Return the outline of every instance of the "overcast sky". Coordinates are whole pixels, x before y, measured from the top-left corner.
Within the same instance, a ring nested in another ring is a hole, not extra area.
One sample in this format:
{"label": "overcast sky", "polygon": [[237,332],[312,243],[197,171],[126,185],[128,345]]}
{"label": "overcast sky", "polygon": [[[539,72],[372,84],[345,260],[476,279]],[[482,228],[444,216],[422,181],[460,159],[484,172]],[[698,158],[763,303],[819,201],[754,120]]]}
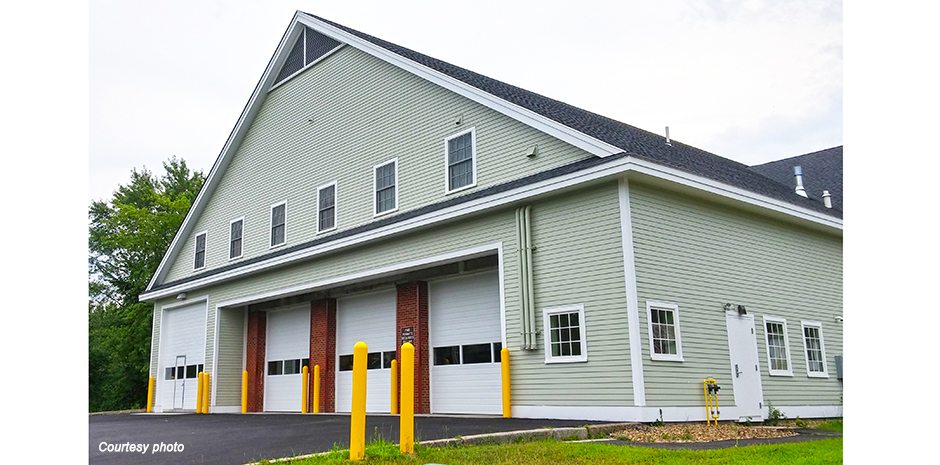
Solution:
{"label": "overcast sky", "polygon": [[296,9],[306,11],[449,62],[647,130],[662,133],[667,124],[673,138],[750,165],[842,144],[842,6],[840,1],[746,1],[712,0],[606,2],[596,1],[556,2],[474,1],[471,6],[462,2],[317,1],[175,0],[157,2],[92,0],[90,31],[90,199],[106,199],[135,166],[159,171],[161,162],[174,154],[208,173]]}

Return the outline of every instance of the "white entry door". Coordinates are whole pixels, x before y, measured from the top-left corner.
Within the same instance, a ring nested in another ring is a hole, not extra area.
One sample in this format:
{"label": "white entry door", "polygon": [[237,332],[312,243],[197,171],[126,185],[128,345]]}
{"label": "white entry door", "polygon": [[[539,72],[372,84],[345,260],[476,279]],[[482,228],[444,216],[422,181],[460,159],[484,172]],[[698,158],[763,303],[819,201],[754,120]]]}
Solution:
{"label": "white entry door", "polygon": [[739,420],[750,418],[756,420],[762,419],[762,389],[759,365],[757,341],[755,330],[754,319],[753,315],[740,315],[736,312],[727,312],[726,317],[731,364],[731,372],[735,404],[739,413]]}
{"label": "white entry door", "polygon": [[264,387],[264,411],[300,412],[302,400],[302,367],[309,363],[310,338],[310,303],[303,303],[294,306],[267,312],[266,359],[266,375]]}
{"label": "white entry door", "polygon": [[366,412],[390,413],[390,370],[391,360],[396,359],[396,290],[390,290],[343,298],[337,301],[337,361],[335,407],[337,412],[350,412],[351,405],[353,349],[356,342],[362,341],[368,344]]}
{"label": "white entry door", "polygon": [[498,280],[498,275],[495,271],[431,282],[429,286],[429,326],[432,363],[430,377],[431,390],[430,395],[431,413],[499,414],[502,410],[500,356],[501,342],[501,323]]}
{"label": "white entry door", "polygon": [[155,408],[159,411],[175,410],[196,410],[197,372],[203,371],[206,340],[206,305],[204,301],[171,309],[164,309],[160,331],[159,361],[156,404]]}

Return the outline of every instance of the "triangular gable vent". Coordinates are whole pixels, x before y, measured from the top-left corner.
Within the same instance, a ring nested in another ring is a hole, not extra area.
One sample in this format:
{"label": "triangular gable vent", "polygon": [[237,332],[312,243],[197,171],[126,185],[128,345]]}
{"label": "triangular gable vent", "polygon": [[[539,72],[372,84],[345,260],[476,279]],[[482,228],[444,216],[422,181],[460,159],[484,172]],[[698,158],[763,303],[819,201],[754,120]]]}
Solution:
{"label": "triangular gable vent", "polygon": [[295,43],[291,50],[280,71],[275,82],[276,85],[289,78],[306,66],[314,62],[336,48],[341,45],[341,43],[310,28],[304,27],[301,35]]}

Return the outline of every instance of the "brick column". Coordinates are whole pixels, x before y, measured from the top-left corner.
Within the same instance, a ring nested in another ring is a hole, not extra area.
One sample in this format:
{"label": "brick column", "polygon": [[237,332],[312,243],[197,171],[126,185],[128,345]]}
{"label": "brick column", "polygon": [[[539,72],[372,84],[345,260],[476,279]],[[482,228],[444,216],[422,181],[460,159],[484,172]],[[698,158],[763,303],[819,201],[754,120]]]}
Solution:
{"label": "brick column", "polygon": [[310,347],[309,356],[310,360],[309,397],[310,407],[309,411],[312,412],[313,398],[313,365],[320,365],[320,412],[335,412],[335,404],[336,318],[336,299],[326,299],[311,302],[310,321]]}
{"label": "brick column", "polygon": [[415,413],[430,413],[430,396],[429,373],[430,350],[428,338],[428,287],[426,282],[417,281],[397,285],[396,320],[397,359],[401,360],[400,347],[402,343],[401,336],[403,328],[412,328],[414,336],[415,354]]}
{"label": "brick column", "polygon": [[248,412],[263,412],[263,401],[265,369],[266,325],[266,312],[248,312],[248,322],[246,360],[246,369],[248,373]]}

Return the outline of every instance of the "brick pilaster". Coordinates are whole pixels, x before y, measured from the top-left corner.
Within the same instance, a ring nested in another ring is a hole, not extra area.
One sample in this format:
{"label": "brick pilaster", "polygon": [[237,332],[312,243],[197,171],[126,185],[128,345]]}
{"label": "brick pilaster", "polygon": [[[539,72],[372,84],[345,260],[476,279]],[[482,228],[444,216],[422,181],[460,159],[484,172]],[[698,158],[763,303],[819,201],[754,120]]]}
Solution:
{"label": "brick pilaster", "polygon": [[263,401],[265,370],[266,324],[266,312],[248,312],[248,319],[247,343],[246,352],[246,369],[248,373],[248,412],[262,412],[264,405]]}
{"label": "brick pilaster", "polygon": [[320,384],[320,412],[335,412],[335,406],[336,316],[336,299],[325,299],[311,302],[310,321],[310,356],[309,400],[311,404],[309,411],[313,412],[313,367],[319,364],[321,377]]}
{"label": "brick pilaster", "polygon": [[425,281],[415,281],[397,285],[396,314],[396,331],[397,359],[401,360],[400,346],[403,342],[401,338],[402,328],[411,327],[414,335],[415,355],[415,413],[430,413],[430,400],[429,370],[430,350],[428,336],[428,287]]}

